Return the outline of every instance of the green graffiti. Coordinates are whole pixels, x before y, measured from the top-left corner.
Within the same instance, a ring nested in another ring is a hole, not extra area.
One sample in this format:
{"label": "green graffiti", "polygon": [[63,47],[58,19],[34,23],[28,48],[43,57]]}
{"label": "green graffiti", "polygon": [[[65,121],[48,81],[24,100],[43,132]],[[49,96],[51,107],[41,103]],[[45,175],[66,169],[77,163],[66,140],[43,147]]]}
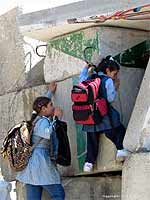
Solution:
{"label": "green graffiti", "polygon": [[86,150],[86,132],[85,134],[82,130],[82,125],[76,125],[77,141],[77,156],[79,167],[79,172],[82,172],[84,163],[85,162]]}
{"label": "green graffiti", "polygon": [[[86,150],[86,135],[82,130],[82,125],[76,125],[76,133],[77,149],[77,155],[79,170],[79,172],[82,172],[84,163],[85,162]],[[77,84],[79,79],[78,77],[73,77],[72,80],[73,85]]]}
{"label": "green graffiti", "polygon": [[149,58],[150,44],[150,40],[147,40],[143,42],[136,45],[129,49],[128,49],[123,52],[119,54],[114,57],[122,66],[130,67],[141,68],[146,68]]}
{"label": "green graffiti", "polygon": [[49,41],[48,46],[48,51],[50,52],[52,49],[53,48],[63,52],[67,54],[83,60],[84,60],[83,52],[85,48],[91,46],[89,47],[93,47],[87,51],[87,55],[86,56],[89,61],[91,61],[94,52],[95,52],[99,53],[98,31],[93,38],[91,38],[87,39],[84,34],[83,32],[76,32],[78,33],[73,33],[66,36],[62,37],[59,39],[57,39]]}

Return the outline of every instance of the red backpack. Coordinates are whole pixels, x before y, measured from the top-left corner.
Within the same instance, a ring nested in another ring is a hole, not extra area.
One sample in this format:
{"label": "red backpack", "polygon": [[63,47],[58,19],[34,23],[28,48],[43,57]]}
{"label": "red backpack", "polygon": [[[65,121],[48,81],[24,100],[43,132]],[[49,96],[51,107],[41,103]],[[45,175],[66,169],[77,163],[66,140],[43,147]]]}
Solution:
{"label": "red backpack", "polygon": [[99,78],[94,78],[96,79],[87,80],[82,82],[77,85],[74,85],[72,90],[71,93],[71,98],[74,103],[72,106],[73,116],[74,119],[77,124],[96,124],[100,123],[103,116],[107,114],[108,111],[107,104],[106,100],[104,98],[100,98],[99,95],[99,90],[101,82],[101,79]]}

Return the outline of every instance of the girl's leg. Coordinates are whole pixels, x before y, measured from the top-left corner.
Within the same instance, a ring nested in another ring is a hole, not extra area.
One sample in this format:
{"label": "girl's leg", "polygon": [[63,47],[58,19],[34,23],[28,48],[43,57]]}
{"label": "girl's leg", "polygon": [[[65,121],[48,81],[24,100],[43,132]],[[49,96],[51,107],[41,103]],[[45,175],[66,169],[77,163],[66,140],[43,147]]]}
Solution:
{"label": "girl's leg", "polygon": [[26,196],[27,200],[41,200],[42,192],[42,187],[40,186],[34,185],[26,184]]}
{"label": "girl's leg", "polygon": [[119,150],[123,149],[123,141],[125,134],[126,130],[124,126],[121,124],[121,125],[117,127],[110,130],[105,131],[105,133],[106,137],[110,139],[115,145],[118,151]]}
{"label": "girl's leg", "polygon": [[61,184],[53,184],[51,185],[44,185],[43,187],[49,194],[51,198],[51,200],[64,200],[65,198],[65,194],[64,189]]}
{"label": "girl's leg", "polygon": [[94,164],[97,158],[99,145],[99,133],[97,132],[87,132],[87,151],[86,160],[85,160],[86,162]]}

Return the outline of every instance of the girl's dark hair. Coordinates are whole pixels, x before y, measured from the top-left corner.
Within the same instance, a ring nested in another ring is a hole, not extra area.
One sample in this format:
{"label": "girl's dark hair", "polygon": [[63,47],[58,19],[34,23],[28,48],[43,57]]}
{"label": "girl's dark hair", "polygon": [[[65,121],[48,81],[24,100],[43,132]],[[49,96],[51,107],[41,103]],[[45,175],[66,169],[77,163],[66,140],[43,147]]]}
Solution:
{"label": "girl's dark hair", "polygon": [[33,111],[31,117],[30,123],[32,123],[38,115],[38,114],[41,110],[42,106],[47,106],[50,101],[51,103],[51,99],[47,97],[43,96],[39,96],[41,97],[37,97],[33,103]]}
{"label": "girl's dark hair", "polygon": [[102,60],[98,65],[95,70],[97,72],[101,71],[102,72],[105,74],[106,74],[106,70],[108,67],[110,71],[119,70],[120,70],[120,64],[116,61],[113,59],[111,55],[107,56],[107,57],[102,59]]}

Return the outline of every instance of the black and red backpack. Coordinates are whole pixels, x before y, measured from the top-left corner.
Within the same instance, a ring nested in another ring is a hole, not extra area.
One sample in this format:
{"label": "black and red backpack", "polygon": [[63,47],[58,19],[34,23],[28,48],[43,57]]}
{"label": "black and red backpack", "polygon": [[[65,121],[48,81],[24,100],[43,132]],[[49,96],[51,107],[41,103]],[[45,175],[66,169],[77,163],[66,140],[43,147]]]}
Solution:
{"label": "black and red backpack", "polygon": [[76,123],[79,124],[90,124],[88,125],[95,124],[99,124],[104,116],[108,113],[108,109],[106,100],[105,99],[100,97],[99,94],[100,87],[101,83],[101,78],[97,76],[96,78],[89,80],[84,81],[78,84],[73,86],[73,88],[71,92],[71,97],[72,101],[74,104],[72,105],[73,117]]}

